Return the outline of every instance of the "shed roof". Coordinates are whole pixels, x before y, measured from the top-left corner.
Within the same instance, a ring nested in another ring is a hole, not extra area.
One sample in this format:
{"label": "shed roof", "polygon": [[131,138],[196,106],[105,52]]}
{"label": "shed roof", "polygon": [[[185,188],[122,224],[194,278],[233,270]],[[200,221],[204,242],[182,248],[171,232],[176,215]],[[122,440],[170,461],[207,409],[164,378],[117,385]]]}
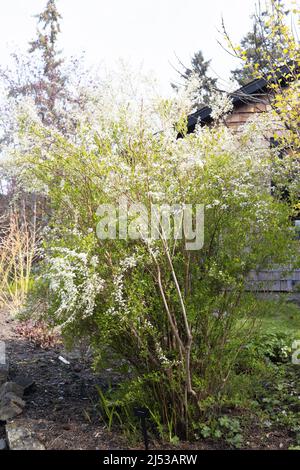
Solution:
{"label": "shed roof", "polygon": [[[266,94],[269,82],[264,78],[260,79],[256,79],[252,81],[233,92],[228,94],[232,99],[234,107],[237,107],[246,103],[252,102],[256,102],[260,101],[261,94]],[[188,117],[188,131],[189,133],[193,132],[197,123],[204,125],[213,121],[211,114],[212,110],[209,106],[205,106],[195,112]],[[285,80],[285,76],[289,71],[289,67],[285,65],[280,70],[278,74],[277,80],[281,79]]]}

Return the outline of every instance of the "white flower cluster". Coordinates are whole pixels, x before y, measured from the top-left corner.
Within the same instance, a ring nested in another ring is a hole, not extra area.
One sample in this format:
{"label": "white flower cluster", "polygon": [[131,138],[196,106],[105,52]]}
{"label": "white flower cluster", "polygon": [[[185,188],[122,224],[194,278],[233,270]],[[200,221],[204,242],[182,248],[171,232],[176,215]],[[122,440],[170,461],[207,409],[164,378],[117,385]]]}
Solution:
{"label": "white flower cluster", "polygon": [[119,320],[126,320],[130,314],[129,309],[127,305],[127,302],[124,296],[124,278],[125,274],[129,269],[133,268],[137,265],[138,259],[136,256],[132,255],[127,257],[120,261],[120,268],[118,274],[115,275],[113,281],[114,286],[114,290],[112,296],[114,301],[114,305],[109,309],[108,313],[111,315],[118,315]]}
{"label": "white flower cluster", "polygon": [[182,112],[188,113],[193,111],[199,100],[201,100],[201,92],[203,84],[203,81],[199,75],[200,74],[192,73],[186,82],[186,86],[181,88],[180,89],[178,94],[176,98],[178,109]]}
{"label": "white flower cluster", "polygon": [[59,305],[54,314],[62,321],[63,325],[71,323],[77,319],[82,319],[93,315],[95,309],[97,298],[100,293],[104,288],[104,282],[95,271],[94,267],[98,264],[98,260],[96,256],[89,258],[88,254],[84,253],[77,253],[76,251],[65,248],[53,248],[54,255],[46,258],[47,266],[47,271],[42,277],[49,282],[49,287],[50,291],[59,301]]}
{"label": "white flower cluster", "polygon": [[218,121],[225,116],[231,112],[233,108],[233,104],[232,101],[229,96],[225,93],[214,91],[211,96],[210,101],[210,106],[212,110],[211,115],[212,118],[216,121]]}

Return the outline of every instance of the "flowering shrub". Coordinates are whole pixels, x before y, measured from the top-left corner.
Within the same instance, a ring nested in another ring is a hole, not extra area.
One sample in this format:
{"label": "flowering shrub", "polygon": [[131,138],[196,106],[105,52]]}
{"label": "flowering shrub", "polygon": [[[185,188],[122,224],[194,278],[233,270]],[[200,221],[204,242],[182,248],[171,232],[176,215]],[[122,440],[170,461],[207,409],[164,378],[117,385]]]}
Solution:
{"label": "flowering shrub", "polygon": [[[54,131],[27,122],[25,128],[27,144],[17,161],[25,181],[32,175],[46,189],[51,206],[51,221],[45,236],[45,254],[37,286],[47,292],[47,312],[52,323],[60,325],[64,334],[73,340],[85,334],[89,337],[98,359],[120,358],[131,369],[131,382],[127,388],[121,387],[118,404],[146,406],[159,429],[171,428],[174,435],[190,437],[207,399],[216,400],[225,395],[231,374],[243,346],[253,329],[250,319],[256,303],[244,296],[248,273],[253,269],[270,267],[274,263],[289,263],[293,255],[293,233],[290,228],[290,208],[284,201],[269,193],[273,172],[284,166],[263,136],[269,124],[265,118],[245,125],[237,136],[221,124],[211,128],[197,127],[195,134],[187,134],[187,116],[192,106],[187,97],[168,100],[154,98],[137,102],[115,91],[117,98],[109,108],[107,94],[101,98],[94,116],[83,121],[75,142]],[[187,251],[184,239],[166,239],[162,230],[156,240],[145,237],[133,241],[127,237],[103,240],[97,238],[97,209],[101,203],[118,206],[121,197],[142,205],[150,212],[152,203],[205,205],[204,247],[199,250]],[[225,110],[230,110],[229,104],[223,103]]]}

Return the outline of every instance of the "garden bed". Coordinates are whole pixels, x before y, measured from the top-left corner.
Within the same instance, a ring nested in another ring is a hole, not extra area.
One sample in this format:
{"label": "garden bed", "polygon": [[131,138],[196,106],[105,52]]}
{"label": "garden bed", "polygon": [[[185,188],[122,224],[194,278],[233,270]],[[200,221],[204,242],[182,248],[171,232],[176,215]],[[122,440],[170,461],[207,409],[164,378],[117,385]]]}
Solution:
{"label": "garden bed", "polygon": [[[16,333],[16,321],[7,313],[3,311],[0,314],[0,339],[6,342],[10,365],[10,374],[12,378],[20,374],[31,377],[35,381],[35,386],[26,398],[26,409],[15,421],[31,430],[44,445],[48,449],[114,449],[143,448],[143,442],[137,440],[129,442],[117,428],[109,433],[102,419],[98,405],[99,399],[96,386],[106,389],[109,383],[121,380],[108,369],[99,375],[93,373],[90,360],[82,360],[78,352],[68,353],[59,345],[46,350],[34,345]],[[257,413],[232,407],[226,410],[226,416],[239,419],[243,434],[242,449],[286,449],[296,445],[296,433],[283,423],[273,424],[266,417],[259,420]],[[234,447],[222,439],[217,440],[209,438],[192,443],[182,442],[176,445],[151,440],[151,448],[210,449],[224,449]],[[282,392],[282,403],[277,403],[272,391],[266,391],[267,402],[261,397],[262,409],[261,416],[267,415],[274,407],[274,414],[278,415],[286,409],[288,391]],[[296,367],[290,371],[289,380],[299,387],[300,379],[300,371]],[[4,426],[0,426],[0,439],[5,436]],[[58,359],[62,355],[70,364],[65,364]],[[276,404],[272,404],[272,395]]]}

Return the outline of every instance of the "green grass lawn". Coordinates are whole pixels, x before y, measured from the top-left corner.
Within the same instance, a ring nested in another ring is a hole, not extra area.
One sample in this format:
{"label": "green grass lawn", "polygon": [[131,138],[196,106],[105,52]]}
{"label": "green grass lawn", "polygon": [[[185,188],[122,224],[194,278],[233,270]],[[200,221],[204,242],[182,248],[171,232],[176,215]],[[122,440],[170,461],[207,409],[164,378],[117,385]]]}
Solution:
{"label": "green grass lawn", "polygon": [[285,333],[295,337],[300,338],[300,307],[294,303],[288,301],[283,297],[276,300],[260,300],[257,315],[261,331],[265,333]]}

